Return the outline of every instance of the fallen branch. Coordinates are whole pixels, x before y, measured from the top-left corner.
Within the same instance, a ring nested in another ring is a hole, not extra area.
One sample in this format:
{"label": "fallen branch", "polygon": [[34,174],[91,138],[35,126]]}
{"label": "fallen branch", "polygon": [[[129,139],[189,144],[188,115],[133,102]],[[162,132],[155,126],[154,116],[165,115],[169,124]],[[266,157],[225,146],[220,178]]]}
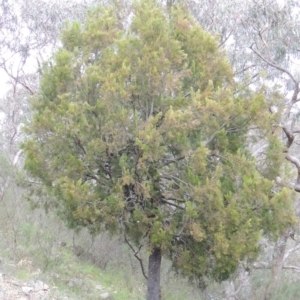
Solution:
{"label": "fallen branch", "polygon": [[290,269],[300,271],[300,267],[292,266],[283,266],[283,269]]}

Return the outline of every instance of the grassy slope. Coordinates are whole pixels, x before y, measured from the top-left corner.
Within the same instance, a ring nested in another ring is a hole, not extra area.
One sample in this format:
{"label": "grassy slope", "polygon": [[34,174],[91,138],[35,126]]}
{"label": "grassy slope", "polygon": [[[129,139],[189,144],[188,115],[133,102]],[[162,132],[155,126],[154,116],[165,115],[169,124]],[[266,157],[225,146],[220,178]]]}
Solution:
{"label": "grassy slope", "polygon": [[[78,233],[68,230],[55,214],[51,213],[46,214],[43,210],[31,210],[22,196],[23,191],[12,185],[0,196],[0,273],[4,273],[14,277],[23,282],[35,279],[41,280],[50,286],[52,299],[94,299],[99,299],[101,293],[108,292],[113,296],[109,299],[122,300],[141,300],[145,298],[145,281],[138,262],[133,256],[132,250],[117,238],[111,238],[104,234],[99,236],[94,239],[85,231]],[[163,300],[202,299],[210,299],[208,294],[214,295],[214,299],[226,299],[224,292],[226,289],[226,285],[210,284],[206,294],[202,293],[197,287],[191,285],[185,280],[176,276],[171,270],[169,261],[164,261],[162,268],[162,290]],[[268,270],[254,270],[251,274],[251,281],[241,289],[238,295],[240,300],[261,299],[270,275]],[[283,276],[281,284],[275,294],[274,300],[286,300],[299,299],[300,292],[299,279],[299,274],[288,270]],[[272,251],[272,245],[268,244],[263,261],[267,261]],[[235,282],[237,288],[241,280],[237,277]],[[143,252],[141,257],[145,260],[147,253]],[[299,256],[295,256],[296,261],[290,262],[297,264]]]}
{"label": "grassy slope", "polygon": [[[41,280],[50,286],[52,296],[56,299],[98,299],[101,293],[108,292],[112,295],[111,299],[120,300],[130,299],[132,300],[145,299],[145,281],[138,262],[129,247],[117,238],[111,238],[104,234],[93,239],[86,231],[78,233],[68,230],[60,220],[52,213],[45,214],[43,210],[31,210],[27,202],[21,197],[22,191],[17,187],[11,186],[5,193],[0,202],[0,273],[6,273],[22,281],[37,279]],[[188,284],[185,280],[179,278],[171,271],[169,262],[165,261],[162,268],[162,276],[163,286],[162,291],[163,299],[177,300],[186,299],[200,299],[201,292]],[[145,251],[142,256],[147,257]]]}

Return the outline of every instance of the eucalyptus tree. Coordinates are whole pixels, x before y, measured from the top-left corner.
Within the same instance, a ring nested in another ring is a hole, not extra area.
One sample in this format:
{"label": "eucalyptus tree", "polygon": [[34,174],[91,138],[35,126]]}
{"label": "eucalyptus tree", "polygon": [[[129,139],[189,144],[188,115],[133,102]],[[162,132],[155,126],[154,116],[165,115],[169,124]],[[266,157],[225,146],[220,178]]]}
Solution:
{"label": "eucalyptus tree", "polygon": [[37,81],[32,81],[31,75],[40,72],[43,62],[47,60],[60,45],[59,34],[67,21],[78,20],[83,20],[86,12],[89,7],[96,4],[94,2],[102,3],[105,1],[77,1],[73,0],[69,1],[61,1],[53,0],[47,1],[25,0],[18,0],[14,1],[8,0],[1,0],[0,5],[0,14],[1,18],[0,27],[0,39],[1,43],[0,56],[0,69],[4,71],[6,75],[5,79],[16,90],[18,86],[26,89],[30,94],[34,94],[37,89]]}
{"label": "eucalyptus tree", "polygon": [[[23,146],[26,155],[25,168],[30,175],[40,180],[50,194],[54,196],[61,215],[71,227],[88,227],[94,234],[104,230],[123,235],[126,240],[149,250],[147,299],[160,299],[160,265],[163,254],[171,259],[176,270],[191,279],[200,280],[208,276],[222,281],[236,270],[241,259],[254,259],[259,251],[258,243],[262,232],[267,235],[275,235],[293,223],[292,200],[289,189],[279,188],[273,193],[274,181],[257,171],[255,159],[248,147],[249,139],[254,143],[251,133],[254,129],[257,136],[264,136],[272,141],[271,124],[277,120],[278,114],[269,111],[267,102],[262,94],[239,89],[234,82],[231,67],[212,36],[201,29],[181,7],[160,6],[156,1],[151,0],[133,4],[130,16],[120,13],[114,8],[97,8],[88,15],[84,26],[77,22],[70,25],[62,33],[62,46],[43,72],[41,86],[32,103],[33,118],[26,128],[27,139]],[[272,168],[275,158],[269,160],[265,169]]]}

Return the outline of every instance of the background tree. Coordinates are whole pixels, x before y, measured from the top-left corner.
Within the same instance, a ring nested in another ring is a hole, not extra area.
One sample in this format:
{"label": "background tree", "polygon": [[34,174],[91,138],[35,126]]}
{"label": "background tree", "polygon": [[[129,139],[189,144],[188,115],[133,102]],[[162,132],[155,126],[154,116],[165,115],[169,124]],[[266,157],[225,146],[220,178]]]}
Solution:
{"label": "background tree", "polygon": [[253,94],[243,88],[241,92],[233,81],[231,68],[212,37],[201,29],[181,8],[165,9],[153,1],[144,1],[132,7],[132,18],[124,18],[113,9],[97,8],[88,15],[84,26],[74,22],[62,34],[63,46],[43,73],[40,90],[33,99],[34,116],[27,128],[28,139],[23,145],[26,155],[25,167],[32,176],[37,177],[57,200],[56,204],[62,217],[66,219],[71,227],[87,226],[94,234],[104,229],[124,235],[126,240],[135,242],[140,247],[146,244],[149,252],[147,299],[159,299],[160,281],[160,265],[162,254],[170,257],[175,268],[184,275],[201,281],[207,276],[223,281],[236,269],[242,259],[257,257],[261,232],[274,236],[293,223],[292,197],[288,188],[277,188],[273,194],[275,170],[269,177],[267,171],[274,166],[277,157],[268,160],[262,174],[258,170],[248,145],[253,145],[262,135],[268,142],[266,152],[279,140],[272,133],[272,123],[277,122],[278,114],[268,112],[269,105],[261,94]]}

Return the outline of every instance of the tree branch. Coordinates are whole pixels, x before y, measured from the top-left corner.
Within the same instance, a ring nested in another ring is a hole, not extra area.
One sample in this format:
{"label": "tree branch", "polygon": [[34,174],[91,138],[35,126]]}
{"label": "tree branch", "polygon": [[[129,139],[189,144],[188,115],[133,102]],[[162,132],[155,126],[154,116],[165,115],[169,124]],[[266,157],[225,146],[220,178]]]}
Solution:
{"label": "tree branch", "polygon": [[142,259],[138,256],[139,251],[140,251],[143,246],[144,245],[140,245],[138,250],[135,250],[128,240],[125,234],[124,238],[125,236],[125,241],[130,248],[134,253],[134,255],[137,259],[139,261],[143,276],[144,276],[146,280],[148,280],[148,276],[146,275]]}
{"label": "tree branch", "polygon": [[76,146],[77,145],[83,152],[85,156],[86,154],[86,152],[84,147],[81,142],[81,141],[77,135],[75,133],[73,140],[74,138],[74,142]]}
{"label": "tree branch", "polygon": [[173,163],[177,162],[184,159],[186,157],[184,156],[180,157],[170,160],[166,160],[168,161],[163,162],[162,166],[166,166]]}
{"label": "tree branch", "polygon": [[225,38],[218,46],[218,48],[221,48],[227,41],[231,36],[234,30],[232,29],[230,32]]}
{"label": "tree branch", "polygon": [[[290,77],[293,82],[295,86],[292,97],[291,101],[292,105],[299,101],[299,99],[297,99],[299,92],[299,83],[289,71],[277,65],[273,62],[270,61],[263,56],[257,51],[253,48],[254,43],[250,47],[251,50],[258,56],[267,64],[280,71],[286,74]],[[289,115],[289,110],[290,112],[291,107],[286,111],[288,111],[287,115]]]}
{"label": "tree branch", "polygon": [[290,269],[300,271],[300,267],[292,266],[283,266],[283,269]]}
{"label": "tree branch", "polygon": [[[6,66],[6,64],[4,61],[1,65],[4,70],[9,77],[14,80],[16,86],[16,84],[18,84],[22,85],[31,95],[34,95],[35,93],[30,87],[20,80],[18,75],[20,70],[21,69],[18,69],[18,73],[16,78],[11,72],[10,73]],[[24,62],[23,66],[25,64],[25,60]]]}
{"label": "tree branch", "polygon": [[[297,181],[297,186],[300,185],[300,160],[297,158],[289,154],[288,155],[287,153],[285,158],[296,166],[298,172]],[[296,191],[300,191],[300,190],[297,190],[294,188]]]}
{"label": "tree branch", "polygon": [[283,261],[283,263],[287,260],[290,255],[300,249],[300,244],[298,244],[298,245],[288,250],[284,256]]}
{"label": "tree branch", "polygon": [[298,183],[293,183],[285,182],[281,179],[283,178],[277,177],[276,179],[276,183],[281,186],[287,187],[295,191],[300,193],[300,184]]}
{"label": "tree branch", "polygon": [[185,210],[185,208],[181,206],[176,204],[177,203],[173,203],[163,199],[161,199],[161,202],[175,207],[182,210]]}
{"label": "tree branch", "polygon": [[213,140],[218,133],[226,126],[227,122],[223,124],[222,124],[218,130],[214,132],[210,138],[209,137],[208,141],[205,142],[205,146],[208,146]]}
{"label": "tree branch", "polygon": [[282,128],[284,132],[288,139],[286,146],[287,148],[291,148],[290,147],[293,143],[295,136],[285,127],[287,126],[282,126]]}
{"label": "tree branch", "polygon": [[256,67],[256,65],[254,64],[251,65],[246,67],[244,65],[242,69],[238,70],[233,74],[237,75],[243,73],[244,73],[249,69],[253,67]]}
{"label": "tree branch", "polygon": [[270,61],[263,56],[257,51],[253,48],[254,43],[250,47],[251,50],[266,63],[271,66],[280,71],[281,71],[289,76],[296,86],[298,86],[298,90],[299,89],[299,85],[298,83],[291,73],[287,70],[281,67]]}
{"label": "tree branch", "polygon": [[286,159],[295,165],[298,171],[299,173],[300,171],[300,160],[297,158],[289,154],[287,154],[286,157]]}

